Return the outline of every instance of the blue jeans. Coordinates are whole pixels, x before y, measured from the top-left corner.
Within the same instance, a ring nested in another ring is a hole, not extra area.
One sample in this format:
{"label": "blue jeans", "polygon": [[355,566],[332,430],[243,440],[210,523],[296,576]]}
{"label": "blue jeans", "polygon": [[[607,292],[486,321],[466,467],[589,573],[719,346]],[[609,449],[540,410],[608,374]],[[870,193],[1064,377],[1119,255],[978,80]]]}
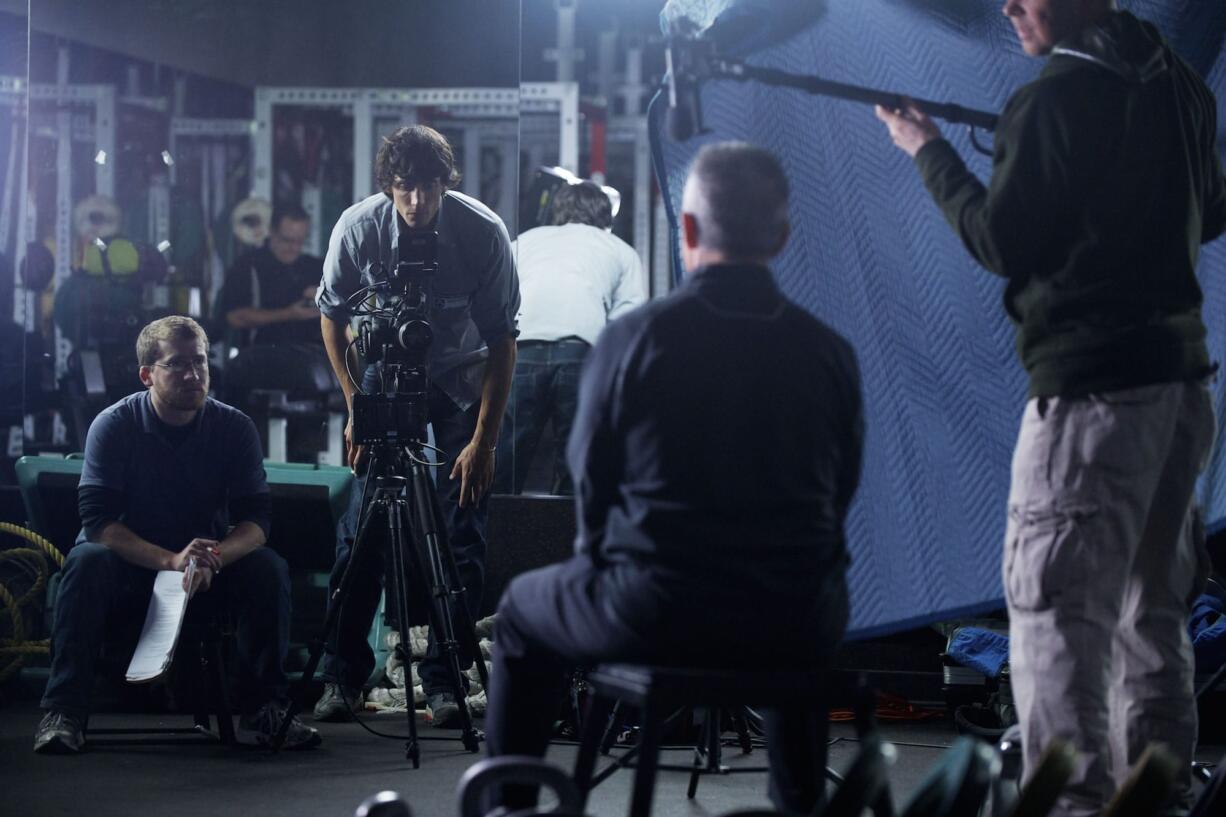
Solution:
{"label": "blue jeans", "polygon": [[[60,711],[83,718],[89,715],[95,663],[107,635],[124,619],[139,628],[149,601],[156,572],[133,565],[102,544],[84,542],[71,549],[63,567],[55,607],[50,678],[41,704],[44,709]],[[269,701],[284,703],[288,686],[283,664],[288,649],[291,604],[288,568],[283,558],[269,548],[259,548],[226,568],[215,577],[210,590],[192,597],[184,630],[194,629],[195,622],[224,605],[236,613],[239,666],[238,700],[243,713],[251,713]]]}
{"label": "blue jeans", "polygon": [[577,405],[579,378],[583,362],[590,347],[583,341],[577,339],[552,342],[527,341],[519,345],[510,399],[498,446],[494,491],[500,493],[519,493],[523,491],[529,468],[546,424],[552,420],[555,440],[554,475],[552,493],[572,494],[573,487],[565,459],[565,450]]}
{"label": "blue jeans", "polygon": [[[363,687],[375,668],[375,657],[367,639],[384,585],[387,536],[385,517],[374,518],[346,598],[335,629],[329,636],[321,673],[324,680],[352,688]],[[479,614],[484,578],[488,492],[476,506],[459,507],[460,480],[450,480],[447,467],[437,470],[437,490],[450,546],[465,593],[466,609],[472,622]],[[452,459],[471,441],[480,407],[478,403],[463,412],[441,391],[431,388],[429,415],[436,445]],[[361,475],[355,482],[349,506],[338,526],[336,559],[329,582],[329,598],[335,593],[349,564],[367,479]],[[440,658],[432,627],[427,656],[418,667],[426,694],[453,690],[446,663]],[[471,665],[475,659],[461,639],[458,654],[462,668]],[[410,594],[422,587],[429,577],[408,577]],[[403,632],[406,623],[397,622]]]}

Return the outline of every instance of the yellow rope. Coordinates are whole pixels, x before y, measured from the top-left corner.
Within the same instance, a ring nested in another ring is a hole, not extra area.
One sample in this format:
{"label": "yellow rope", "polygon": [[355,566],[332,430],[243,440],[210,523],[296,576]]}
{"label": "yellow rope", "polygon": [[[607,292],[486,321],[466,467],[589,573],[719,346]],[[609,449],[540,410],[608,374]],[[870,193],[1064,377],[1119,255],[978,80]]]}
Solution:
{"label": "yellow rope", "polygon": [[9,561],[21,562],[26,569],[35,575],[35,580],[27,591],[19,598],[15,598],[8,588],[0,583],[0,606],[7,612],[11,625],[11,637],[0,639],[0,683],[21,669],[27,655],[49,653],[49,643],[47,639],[32,641],[26,640],[25,625],[21,610],[41,598],[53,566],[62,567],[65,558],[52,543],[38,534],[11,523],[0,523],[0,532],[8,533],[34,544],[36,548],[14,548],[0,552],[0,562]]}

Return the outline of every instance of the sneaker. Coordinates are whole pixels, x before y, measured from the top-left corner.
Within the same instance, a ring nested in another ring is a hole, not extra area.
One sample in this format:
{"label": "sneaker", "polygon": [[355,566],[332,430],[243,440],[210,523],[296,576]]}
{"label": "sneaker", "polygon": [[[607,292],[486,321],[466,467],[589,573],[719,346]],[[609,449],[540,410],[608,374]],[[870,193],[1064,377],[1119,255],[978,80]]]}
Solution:
{"label": "sneaker", "polygon": [[[272,703],[267,703],[254,714],[244,715],[239,718],[236,734],[237,741],[242,744],[258,746],[270,746],[278,731],[285,713],[284,709]],[[317,730],[305,725],[295,717],[291,720],[282,749],[302,749],[315,747],[321,743],[321,738]]]}
{"label": "sneaker", "polygon": [[460,710],[453,693],[449,692],[427,693],[427,711],[430,722],[435,728],[446,729],[458,729],[461,725]]}
{"label": "sneaker", "polygon": [[55,754],[64,755],[80,753],[84,746],[84,721],[71,715],[53,710],[47,712],[39,724],[34,741],[34,752],[42,754]]}
{"label": "sneaker", "polygon": [[361,689],[342,688],[339,684],[329,682],[324,684],[324,692],[314,706],[313,716],[316,721],[333,722],[342,722],[352,720],[354,709],[359,709],[364,706],[364,695]]}

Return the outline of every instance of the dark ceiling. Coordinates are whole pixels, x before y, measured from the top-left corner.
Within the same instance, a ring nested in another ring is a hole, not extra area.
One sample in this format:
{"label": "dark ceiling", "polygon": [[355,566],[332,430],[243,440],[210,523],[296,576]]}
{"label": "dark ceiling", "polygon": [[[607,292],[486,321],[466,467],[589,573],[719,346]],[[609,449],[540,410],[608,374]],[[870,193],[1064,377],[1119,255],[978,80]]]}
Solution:
{"label": "dark ceiling", "polygon": [[[34,31],[128,55],[144,61],[242,85],[365,87],[513,86],[519,82],[519,2],[511,0],[250,0],[32,0],[30,14]],[[0,8],[12,10],[22,4],[6,0]],[[45,56],[35,54],[34,64],[46,63]]]}

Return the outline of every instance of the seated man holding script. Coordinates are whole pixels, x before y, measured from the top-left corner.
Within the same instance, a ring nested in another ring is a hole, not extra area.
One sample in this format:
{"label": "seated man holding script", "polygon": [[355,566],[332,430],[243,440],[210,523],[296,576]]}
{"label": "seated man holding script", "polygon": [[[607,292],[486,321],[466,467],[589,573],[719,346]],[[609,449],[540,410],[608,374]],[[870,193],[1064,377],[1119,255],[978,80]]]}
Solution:
{"label": "seated man holding script", "polygon": [[[235,611],[240,679],[238,740],[266,745],[276,733],[284,716],[287,685],[283,664],[287,650],[290,615],[290,586],[286,562],[264,546],[269,528],[270,504],[258,435],[249,417],[209,397],[208,340],[203,329],[191,318],[172,316],[152,322],[141,331],[136,344],[140,379],[146,388],[115,403],[96,418],[89,429],[79,490],[79,506],[83,527],[65,562],[55,604],[51,674],[41,706],[47,711],[35,736],[35,752],[71,755],[83,750],[96,657],[114,616],[144,614],[158,571],[188,571],[192,583],[185,590]],[[302,748],[319,744],[319,733],[294,720],[284,746]]]}

